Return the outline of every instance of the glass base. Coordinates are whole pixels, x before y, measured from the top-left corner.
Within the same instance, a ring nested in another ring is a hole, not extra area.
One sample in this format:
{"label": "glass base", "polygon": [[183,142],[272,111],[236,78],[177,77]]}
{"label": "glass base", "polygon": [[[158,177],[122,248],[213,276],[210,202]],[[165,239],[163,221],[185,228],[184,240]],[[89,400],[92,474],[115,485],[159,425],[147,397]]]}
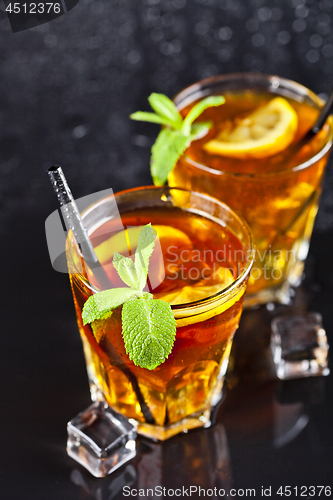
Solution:
{"label": "glass base", "polygon": [[250,309],[260,305],[270,303],[270,302],[283,304],[286,305],[290,305],[292,301],[291,285],[289,283],[285,283],[280,287],[270,288],[262,290],[254,294],[246,294],[244,301],[244,309]]}
{"label": "glass base", "polygon": [[156,441],[164,441],[180,433],[187,433],[189,430],[201,427],[210,427],[211,423],[210,419],[211,409],[207,408],[194,413],[175,423],[165,426],[152,425],[140,422],[136,422],[138,426],[137,430],[138,434],[142,435]]}
{"label": "glass base", "polygon": [[[223,397],[223,390],[224,380],[224,376],[222,378],[217,380],[216,386],[213,392],[211,403],[211,406],[213,410],[221,401]],[[231,348],[231,344],[230,342],[230,347],[227,349],[229,350],[227,362],[225,368],[224,374],[226,373],[226,370],[228,366],[230,353]]]}
{"label": "glass base", "polygon": [[[137,433],[153,440],[154,441],[164,441],[177,434],[181,433],[185,433],[192,429],[202,427],[208,428],[211,424],[210,420],[211,410],[220,403],[223,397],[223,392],[224,376],[217,380],[215,388],[213,392],[210,407],[200,410],[177,422],[166,426],[161,426],[144,423],[131,419],[137,426]],[[94,382],[90,381],[90,388],[92,400],[108,405],[103,395]],[[226,363],[224,369],[224,374],[227,368],[228,363]],[[230,347],[228,348],[230,351],[232,344],[230,341]],[[229,354],[226,360],[229,361]]]}
{"label": "glass base", "polygon": [[271,287],[260,291],[254,294],[250,294],[246,293],[244,301],[244,309],[250,309],[260,305],[270,303],[270,302],[277,303],[285,305],[290,305],[292,302],[292,298],[295,293],[293,289],[301,284],[301,278],[295,283],[286,282],[276,287]]}
{"label": "glass base", "polygon": [[[211,412],[221,401],[223,397],[223,392],[224,376],[217,380],[212,396],[210,407],[200,410],[177,422],[166,426],[161,426],[139,422],[131,418],[131,422],[135,422],[137,429],[137,433],[153,440],[154,441],[164,441],[177,434],[182,433],[187,433],[189,430],[201,427],[209,428],[211,424],[210,418]],[[96,384],[90,381],[91,396],[93,401],[101,402],[107,406],[107,403],[101,391],[97,388]],[[228,364],[227,362],[223,373],[226,371]],[[232,343],[230,343],[229,352]],[[227,360],[229,362],[229,354]]]}
{"label": "glass base", "polygon": [[252,308],[259,305],[273,302],[288,305],[292,304],[292,298],[294,294],[293,288],[298,287],[302,282],[304,266],[304,261],[298,261],[293,267],[292,271],[289,272],[288,279],[275,286],[268,287],[261,290],[256,293],[246,293],[244,301],[244,308]]}
{"label": "glass base", "polygon": [[125,463],[135,457],[136,453],[136,427],[123,416],[110,408],[106,403],[100,402],[96,402],[72,419],[67,426],[68,435],[67,448],[68,455],[79,463],[89,471],[94,477],[104,477],[117,469]]}

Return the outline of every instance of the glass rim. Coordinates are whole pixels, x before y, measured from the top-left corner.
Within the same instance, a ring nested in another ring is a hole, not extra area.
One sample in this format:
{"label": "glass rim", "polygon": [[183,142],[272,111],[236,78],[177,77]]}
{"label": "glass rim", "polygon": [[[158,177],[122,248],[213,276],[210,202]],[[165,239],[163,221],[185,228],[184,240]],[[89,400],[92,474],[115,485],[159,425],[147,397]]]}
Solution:
{"label": "glass rim", "polygon": [[[308,96],[319,109],[325,103],[318,95],[303,85],[292,80],[279,76],[253,72],[237,72],[217,75],[200,80],[185,87],[174,96],[173,100],[178,109],[182,109],[177,101],[185,99],[190,93],[198,92],[203,88],[207,86],[207,88],[216,86],[220,83],[227,82],[231,80],[247,81],[250,80],[254,81],[270,82],[270,87],[274,89],[282,87],[295,93]],[[295,172],[303,170],[311,166],[322,158],[331,148],[333,141],[333,123],[330,127],[330,132],[326,142],[320,151],[319,151],[305,162],[286,169],[270,172],[251,173],[237,172],[232,172],[224,170],[219,170],[199,162],[193,160],[184,154],[181,159],[192,166],[198,169],[217,176],[228,175],[232,177],[257,179],[284,175],[291,172]],[[186,105],[194,101],[190,100]],[[203,97],[210,94],[207,92]]]}
{"label": "glass rim", "polygon": [[[251,270],[254,261],[255,249],[252,233],[246,221],[242,218],[227,205],[213,197],[205,194],[178,187],[162,186],[142,186],[121,191],[101,199],[90,206],[81,213],[82,221],[94,209],[104,203],[110,198],[148,190],[157,192],[160,191],[164,193],[172,191],[181,191],[213,202],[221,207],[234,217],[240,225],[247,237],[248,241],[248,249],[243,248],[247,261],[242,271],[228,286],[217,292],[204,298],[195,301],[178,304],[170,304],[173,311],[182,311],[187,309],[192,310],[199,306],[203,306],[213,304],[218,300],[226,298],[234,292],[247,278]],[[66,244],[67,247],[66,252],[68,263],[69,268],[74,270],[74,273],[78,278],[80,282],[85,284],[91,291],[97,292],[101,291],[96,286],[92,285],[86,277],[78,270],[74,261],[72,251],[77,245],[69,245],[69,240],[75,237],[71,231],[67,235]],[[202,210],[203,213],[211,219],[210,214]],[[228,229],[234,234],[232,230],[229,227]],[[228,227],[226,223],[224,227]],[[68,258],[69,253],[71,259]]]}

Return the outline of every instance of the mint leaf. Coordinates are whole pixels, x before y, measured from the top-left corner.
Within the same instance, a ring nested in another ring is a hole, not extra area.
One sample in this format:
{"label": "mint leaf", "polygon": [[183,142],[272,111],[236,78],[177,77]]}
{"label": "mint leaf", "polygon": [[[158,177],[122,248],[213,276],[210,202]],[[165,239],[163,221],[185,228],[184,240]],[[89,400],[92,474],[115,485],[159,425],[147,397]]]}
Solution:
{"label": "mint leaf", "polygon": [[155,185],[162,186],[166,181],[169,174],[176,164],[180,156],[182,155],[189,145],[191,141],[189,137],[185,135],[180,131],[177,130],[163,129],[159,134],[152,148],[151,165],[151,174]]}
{"label": "mint leaf", "polygon": [[119,328],[121,318],[120,317],[120,313],[116,314],[112,311],[107,312],[102,318],[94,320],[91,324],[91,326],[95,340],[99,343],[102,338],[106,336],[110,328]]}
{"label": "mint leaf", "polygon": [[156,232],[149,223],[141,229],[139,236],[135,256],[135,261],[116,252],[114,254],[113,263],[120,277],[131,288],[119,288],[102,291],[88,298],[82,310],[82,316],[83,324],[91,323],[91,327],[97,343],[119,323],[119,311],[113,314],[113,310],[123,304],[121,315],[122,321],[122,332],[126,351],[130,358],[137,365],[151,370],[165,361],[172,349],[176,331],[176,322],[170,304],[162,300],[155,300],[151,294],[142,292],[147,280],[149,262],[155,243]]}
{"label": "mint leaf", "polygon": [[83,325],[85,325],[103,317],[111,310],[121,305],[128,300],[132,299],[138,295],[138,291],[133,290],[129,288],[117,288],[99,292],[89,297],[85,303],[82,312]]}
{"label": "mint leaf", "polygon": [[151,224],[148,224],[141,230],[138,241],[137,248],[135,252],[135,268],[138,279],[138,287],[141,291],[145,287],[147,279],[148,273],[149,259],[153,251],[155,243],[156,231],[151,226]]}
{"label": "mint leaf", "polygon": [[134,262],[130,257],[126,257],[122,255],[115,251],[112,262],[118,273],[120,277],[124,282],[126,284],[130,287],[136,290],[138,289],[138,278]]}
{"label": "mint leaf", "polygon": [[182,130],[185,134],[191,134],[191,126],[195,119],[199,117],[205,109],[214,106],[219,106],[225,102],[225,98],[222,96],[210,96],[200,101],[190,110],[188,114],[183,121]]}
{"label": "mint leaf", "polygon": [[130,115],[130,118],[134,120],[143,121],[162,124],[162,125],[171,126],[173,125],[173,122],[154,113],[138,111]]}
{"label": "mint leaf", "polygon": [[132,258],[123,256],[116,252],[114,254],[113,263],[121,279],[134,290],[141,291],[145,287],[148,273],[149,259],[154,247],[154,243],[156,232],[151,226],[151,224],[148,224],[141,229],[138,240],[135,256],[135,261],[133,262]]}
{"label": "mint leaf", "polygon": [[152,93],[148,99],[151,106],[157,114],[141,112],[133,113],[130,117],[136,120],[155,122],[168,127],[160,132],[152,148],[151,162],[151,174],[155,185],[159,186],[165,183],[169,174],[172,170],[181,156],[189,146],[193,140],[199,139],[205,136],[212,124],[211,122],[205,122],[193,124],[193,122],[203,111],[209,107],[222,105],[225,101],[224,96],[210,96],[198,102],[190,111],[184,120],[173,102],[166,96],[162,94]]}
{"label": "mint leaf", "polygon": [[171,99],[170,99],[164,94],[153,93],[149,96],[148,100],[151,106],[156,113],[162,117],[168,119],[169,121],[174,123],[174,128],[180,128],[183,121],[181,116],[177,108]]}
{"label": "mint leaf", "polygon": [[208,132],[212,125],[212,122],[206,121],[208,122],[200,122],[193,124],[191,128],[191,132],[190,136],[192,140],[197,140],[203,138]]}
{"label": "mint leaf", "polygon": [[172,349],[174,343],[176,331],[176,322],[169,303],[154,298],[153,300],[132,300],[124,304],[122,311],[122,332],[124,340],[126,352],[135,365],[152,370],[165,361]]}

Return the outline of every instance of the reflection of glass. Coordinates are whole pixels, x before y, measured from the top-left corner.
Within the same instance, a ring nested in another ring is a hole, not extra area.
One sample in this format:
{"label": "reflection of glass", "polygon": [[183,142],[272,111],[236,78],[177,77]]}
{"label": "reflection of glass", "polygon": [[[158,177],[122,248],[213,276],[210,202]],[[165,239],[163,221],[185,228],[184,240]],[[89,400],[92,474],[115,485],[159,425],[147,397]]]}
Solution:
{"label": "reflection of glass", "polygon": [[[289,312],[289,319],[291,323],[296,322],[306,305],[306,298],[302,293],[302,287],[298,287],[293,306],[277,305],[274,310],[269,310],[264,306],[254,309],[249,309],[243,312],[240,324],[232,348],[230,362],[227,376],[228,386],[232,387],[220,408],[218,417],[223,423],[228,434],[229,445],[232,458],[234,453],[235,440],[239,448],[235,455],[242,455],[246,443],[255,441],[257,445],[270,446],[280,448],[292,442],[302,431],[306,427],[314,428],[315,424],[309,417],[313,412],[313,406],[324,404],[325,379],[321,377],[306,377],[284,380],[277,379],[271,353],[269,348],[271,335],[271,324],[275,317],[285,320],[288,316],[284,316]],[[315,320],[318,313],[308,313],[311,317],[303,316],[308,322],[309,329],[314,327],[310,320],[313,314]],[[300,354],[298,341],[303,338],[303,333],[295,338],[297,349],[293,354]],[[300,453],[296,445],[295,452]]]}
{"label": "reflection of glass", "polygon": [[210,154],[204,151],[203,146],[220,132],[224,124],[255,109],[278,95],[286,98],[298,114],[298,130],[294,139],[295,143],[314,123],[323,103],[314,93],[299,84],[282,78],[256,74],[232,74],[213,77],[194,84],[181,91],[175,98],[176,106],[185,113],[194,102],[210,94],[223,94],[227,100],[223,106],[206,110],[199,120],[211,120],[214,124],[209,134],[200,140],[194,141],[169,177],[169,185],[208,193],[226,203],[246,220],[252,229],[257,250],[256,258],[249,282],[246,304],[272,301],[289,302],[288,287],[299,282],[307,253],[314,220],[316,214],[324,169],[326,165],[332,142],[333,123],[331,116],[322,131],[297,152],[293,143],[282,152],[260,159],[240,159]]}
{"label": "reflection of glass", "polygon": [[[215,490],[215,495],[209,494],[214,498],[222,497],[222,489],[225,497],[229,493],[232,482],[227,437],[223,425],[219,424],[210,429],[189,434],[165,443],[152,443],[144,440],[145,453],[138,465],[137,471],[138,475],[137,484],[138,489],[154,488],[160,485],[171,490],[179,489],[182,493],[181,498],[187,497],[183,492],[183,488],[189,492],[192,486],[192,497],[199,497],[199,488],[206,490]],[[217,490],[221,490],[219,495]]]}
{"label": "reflection of glass", "polygon": [[[106,400],[110,406],[126,416],[138,421],[138,431],[149,436],[163,440],[186,429],[209,425],[211,403],[215,404],[219,398],[228,361],[233,336],[238,324],[248,277],[253,257],[250,234],[245,224],[227,206],[207,196],[178,189],[162,188],[140,188],[115,195],[123,227],[141,226],[150,223],[156,228],[163,254],[162,260],[152,254],[149,278],[164,269],[165,279],[153,292],[156,297],[168,300],[170,296],[184,298],[174,304],[171,298],[172,308],[177,324],[177,332],[174,347],[167,360],[152,371],[134,365],[125,352],[121,331],[121,313],[118,309],[95,330],[82,324],[81,310],[88,296],[100,289],[91,275],[79,271],[80,255],[72,234],[67,240],[67,257],[78,322],[83,342],[93,400]],[[121,237],[124,231],[119,229],[119,220],[110,219],[111,198],[106,198],[89,208],[83,215],[83,220],[100,261],[113,282],[116,278],[111,262],[114,251],[123,252],[119,246],[127,239]],[[219,266],[233,275],[228,283],[221,283],[213,270],[218,254]],[[175,265],[180,267],[184,262],[188,265],[183,274],[174,279]],[[177,256],[176,262],[173,255],[171,272],[168,266],[170,247]],[[208,249],[210,261],[202,261],[203,251]],[[195,249],[201,260],[188,257]],[[186,260],[182,261],[181,250],[186,250]],[[194,277],[193,269],[200,272]],[[128,228],[128,235],[134,232]]]}
{"label": "reflection of glass", "polygon": [[275,448],[280,448],[286,445],[296,438],[308,424],[310,420],[309,411],[311,406],[320,404],[324,398],[325,390],[324,380],[319,377],[318,378],[298,379],[285,381],[280,383],[277,388],[277,397],[274,403],[274,411],[273,442]]}
{"label": "reflection of glass", "polygon": [[224,427],[220,423],[209,429],[188,434],[164,443],[154,443],[143,438],[138,440],[138,454],[135,462],[127,465],[114,474],[100,482],[92,479],[87,473],[76,469],[72,471],[71,478],[74,483],[98,500],[114,500],[138,496],[139,490],[143,490],[147,498],[169,498],[173,497],[186,498],[192,486],[191,498],[199,498],[199,487],[202,488],[200,498],[204,495],[202,489],[206,492],[206,496],[215,499],[230,496],[230,490],[232,486],[232,480],[228,444]]}
{"label": "reflection of glass", "polygon": [[91,478],[92,477],[82,470],[74,469],[71,474],[71,480],[75,485],[79,486],[96,500],[109,500],[122,499],[124,498],[122,493],[124,486],[134,487],[137,476],[136,469],[132,464],[128,464],[120,469],[121,470],[112,474],[110,479],[104,478],[103,481],[97,481]]}

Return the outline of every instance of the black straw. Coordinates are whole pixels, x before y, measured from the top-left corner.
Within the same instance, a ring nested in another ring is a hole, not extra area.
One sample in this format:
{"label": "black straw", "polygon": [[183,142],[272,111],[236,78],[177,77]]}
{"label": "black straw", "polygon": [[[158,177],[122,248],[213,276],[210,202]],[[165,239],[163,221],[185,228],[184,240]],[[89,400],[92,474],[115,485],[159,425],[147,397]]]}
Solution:
{"label": "black straw", "polygon": [[[48,169],[48,174],[59,202],[66,227],[71,229],[80,247],[83,258],[88,265],[101,286],[107,289],[111,288],[112,284],[106,272],[100,263],[94,250],[74,199],[64,174],[60,166],[53,166]],[[148,406],[145,401],[137,380],[136,376],[122,360],[110,342],[109,348],[113,350],[111,354],[115,362],[116,366],[123,372],[130,382],[138,400],[143,415],[147,423],[151,424],[155,424],[155,420]]]}
{"label": "black straw", "polygon": [[295,144],[295,148],[294,155],[309,141],[317,134],[318,134],[324,125],[327,119],[332,112],[333,100],[333,88],[329,95],[328,99],[325,104],[321,110],[319,115],[315,123],[311,129]]}
{"label": "black straw", "polygon": [[328,117],[331,113],[332,112],[333,100],[333,88],[330,93],[327,101],[323,107],[315,124],[312,128],[311,131],[314,135],[318,133],[321,129],[325,123]]}
{"label": "black straw", "polygon": [[61,210],[66,228],[71,229],[81,250],[82,255],[84,260],[89,266],[102,288],[111,288],[112,284],[107,274],[101,265],[94,250],[86,229],[81,218],[80,214],[64,174],[60,166],[53,166],[48,169],[48,174],[62,210]]}

